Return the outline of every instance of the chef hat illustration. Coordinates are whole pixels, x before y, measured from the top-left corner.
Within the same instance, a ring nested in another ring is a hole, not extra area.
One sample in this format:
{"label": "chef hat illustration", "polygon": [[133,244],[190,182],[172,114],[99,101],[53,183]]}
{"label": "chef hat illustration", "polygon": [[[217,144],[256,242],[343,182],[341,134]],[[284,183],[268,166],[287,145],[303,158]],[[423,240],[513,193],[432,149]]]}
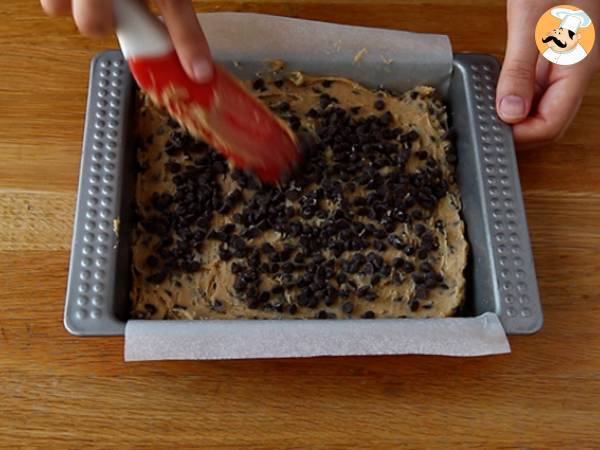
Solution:
{"label": "chef hat illustration", "polygon": [[584,28],[588,27],[591,23],[591,19],[584,11],[580,10],[574,10],[563,8],[553,8],[550,13],[555,17],[561,19],[560,27],[567,30],[570,30],[576,34],[580,27]]}

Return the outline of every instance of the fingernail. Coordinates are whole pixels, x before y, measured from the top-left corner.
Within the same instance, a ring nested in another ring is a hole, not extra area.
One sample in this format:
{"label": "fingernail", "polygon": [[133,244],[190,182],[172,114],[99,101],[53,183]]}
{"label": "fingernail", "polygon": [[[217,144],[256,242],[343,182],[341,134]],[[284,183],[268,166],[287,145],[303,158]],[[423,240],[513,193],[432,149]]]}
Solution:
{"label": "fingernail", "polygon": [[211,61],[204,59],[195,61],[192,65],[192,71],[193,77],[196,82],[203,83],[209,82],[212,79],[214,70],[213,65]]}
{"label": "fingernail", "polygon": [[506,118],[513,119],[523,118],[526,113],[525,102],[521,97],[514,95],[509,95],[502,98],[500,104],[500,111],[502,115]]}

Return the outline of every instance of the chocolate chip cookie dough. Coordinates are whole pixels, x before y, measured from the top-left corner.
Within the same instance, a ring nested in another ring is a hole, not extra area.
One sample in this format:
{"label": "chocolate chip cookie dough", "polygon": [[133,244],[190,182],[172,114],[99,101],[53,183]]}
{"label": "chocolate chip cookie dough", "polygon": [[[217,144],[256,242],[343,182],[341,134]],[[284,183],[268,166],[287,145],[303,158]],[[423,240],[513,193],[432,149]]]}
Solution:
{"label": "chocolate chip cookie dough", "polygon": [[138,223],[134,233],[133,258],[132,317],[151,319],[312,318],[367,318],[442,317],[454,314],[464,298],[464,274],[468,248],[460,215],[460,199],[454,177],[456,156],[449,142],[445,108],[431,87],[419,87],[398,96],[382,91],[372,91],[343,78],[318,78],[295,73],[286,78],[258,79],[250,84],[252,91],[298,133],[304,145],[304,162],[280,186],[262,185],[255,177],[232,167],[207,144],[194,140],[142,95],[139,99],[137,156],[138,172],[136,194]]}

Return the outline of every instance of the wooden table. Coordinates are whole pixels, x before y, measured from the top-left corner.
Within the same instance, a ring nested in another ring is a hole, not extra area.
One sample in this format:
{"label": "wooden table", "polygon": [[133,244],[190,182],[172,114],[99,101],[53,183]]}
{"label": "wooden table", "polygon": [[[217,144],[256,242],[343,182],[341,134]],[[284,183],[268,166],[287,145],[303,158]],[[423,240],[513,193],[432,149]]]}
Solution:
{"label": "wooden table", "polygon": [[[544,330],[535,336],[511,337],[512,354],[498,357],[459,359],[432,357],[388,357],[220,362],[123,363],[122,338],[78,338],[68,335],[61,324],[77,181],[89,59],[99,50],[115,46],[114,40],[91,41],[78,35],[70,19],[47,20],[35,1],[6,0],[0,4],[0,339],[0,446],[75,447],[199,446],[203,448],[314,447],[330,448],[469,447],[523,447],[568,448],[600,447],[600,194],[600,159],[597,146],[600,139],[600,78],[593,81],[575,122],[560,144],[518,155],[545,316]],[[347,23],[445,33],[450,35],[455,49],[504,54],[504,0],[455,1],[441,0],[396,2],[348,0],[323,2],[263,0],[254,2],[205,0],[196,4],[199,11],[232,10],[262,12]]]}

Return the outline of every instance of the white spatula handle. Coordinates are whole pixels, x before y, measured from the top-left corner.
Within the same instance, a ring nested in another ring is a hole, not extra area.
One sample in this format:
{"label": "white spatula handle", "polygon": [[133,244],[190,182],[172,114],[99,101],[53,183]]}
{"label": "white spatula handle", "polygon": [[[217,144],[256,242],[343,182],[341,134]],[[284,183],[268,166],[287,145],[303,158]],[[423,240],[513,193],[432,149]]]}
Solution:
{"label": "white spatula handle", "polygon": [[165,55],[173,49],[173,45],[164,24],[155,16],[152,13],[141,0],[113,0],[115,18],[116,22],[116,34],[122,51],[126,59],[141,57],[152,57]]}

